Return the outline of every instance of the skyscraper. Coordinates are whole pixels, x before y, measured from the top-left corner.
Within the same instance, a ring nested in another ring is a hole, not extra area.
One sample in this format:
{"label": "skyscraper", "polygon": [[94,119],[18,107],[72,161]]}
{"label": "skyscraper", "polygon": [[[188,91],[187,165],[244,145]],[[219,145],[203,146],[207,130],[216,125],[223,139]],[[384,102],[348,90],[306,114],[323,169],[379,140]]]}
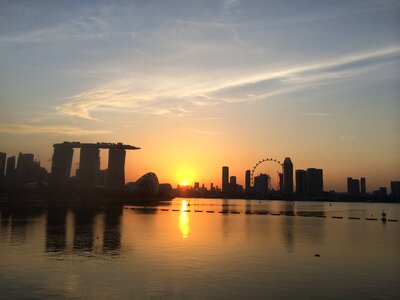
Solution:
{"label": "skyscraper", "polygon": [[291,159],[288,157],[286,157],[283,164],[283,194],[284,194],[288,195],[293,193],[293,165]]}
{"label": "skyscraper", "polygon": [[323,173],[322,169],[311,168],[307,168],[307,193],[311,195],[318,195],[322,194],[323,190]]}
{"label": "skyscraper", "polygon": [[251,188],[251,172],[250,170],[246,170],[245,175],[245,192],[248,193],[250,192]]}
{"label": "skyscraper", "polygon": [[296,194],[301,195],[305,195],[307,192],[307,171],[303,170],[297,170],[295,171],[296,185]]}
{"label": "skyscraper", "polygon": [[349,195],[359,195],[360,193],[360,181],[357,179],[353,179],[352,177],[348,177],[347,180],[347,191]]}
{"label": "skyscraper", "polygon": [[99,149],[95,147],[82,147],[80,151],[80,161],[79,166],[78,179],[79,185],[83,188],[91,188],[95,186],[97,171],[99,170],[100,164]]}
{"label": "skyscraper", "polygon": [[35,171],[34,162],[34,155],[32,154],[25,154],[20,152],[18,158],[17,167],[16,171],[17,179],[20,183],[28,183],[33,181],[34,177],[34,169]]}
{"label": "skyscraper", "polygon": [[72,147],[55,147],[53,152],[51,172],[51,184],[55,186],[62,186],[66,183],[70,176],[72,163],[73,153],[74,152]]}
{"label": "skyscraper", "polygon": [[230,186],[229,191],[232,193],[236,193],[237,181],[237,180],[236,176],[230,176],[230,180],[229,184]]}
{"label": "skyscraper", "polygon": [[0,152],[0,179],[4,177],[6,161],[6,153]]}
{"label": "skyscraper", "polygon": [[283,173],[279,172],[279,190],[282,194],[283,192]]}
{"label": "skyscraper", "polygon": [[360,180],[361,188],[361,193],[362,195],[366,195],[366,179],[363,177],[361,177],[361,182]]}
{"label": "skyscraper", "polygon": [[270,186],[270,179],[269,175],[265,174],[260,174],[254,178],[254,186],[255,192],[263,196],[265,196],[268,194]]}
{"label": "skyscraper", "polygon": [[227,166],[223,166],[222,169],[222,191],[224,192],[228,192],[229,188],[229,167]]}
{"label": "skyscraper", "polygon": [[16,160],[15,156],[12,156],[7,158],[6,175],[7,178],[11,180],[14,179],[15,175],[15,168]]}
{"label": "skyscraper", "polygon": [[391,196],[394,198],[399,199],[400,197],[400,181],[391,181]]}
{"label": "skyscraper", "polygon": [[115,189],[123,189],[125,182],[125,175],[124,170],[126,151],[121,148],[109,148],[108,166],[107,179],[106,183],[107,187]]}

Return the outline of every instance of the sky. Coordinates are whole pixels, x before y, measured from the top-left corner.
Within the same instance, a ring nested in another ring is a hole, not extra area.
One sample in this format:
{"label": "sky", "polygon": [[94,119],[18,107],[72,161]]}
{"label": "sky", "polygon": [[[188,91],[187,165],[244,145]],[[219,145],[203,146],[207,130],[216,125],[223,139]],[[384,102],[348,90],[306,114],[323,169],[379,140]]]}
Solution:
{"label": "sky", "polygon": [[[368,191],[390,185],[390,180],[400,180],[400,2],[396,0],[311,1],[307,0],[285,1],[241,1],[237,0],[187,1],[4,1],[0,1],[0,151],[16,156],[19,152],[34,153],[44,167],[51,170],[52,144],[65,141],[98,142],[121,142],[141,147],[141,150],[128,152],[126,159],[126,181],[134,181],[147,172],[155,172],[160,181],[176,185],[184,181],[221,185],[221,166],[230,166],[230,175],[236,175],[239,183],[243,184],[245,169],[251,169],[260,159],[273,158],[281,161],[290,156],[296,169],[315,167],[324,169],[324,190],[346,191],[346,177],[366,177]],[[261,172],[279,167],[266,162],[256,170]],[[107,151],[101,151],[101,168],[107,168]],[[75,150],[73,170],[77,168],[80,152]]]}

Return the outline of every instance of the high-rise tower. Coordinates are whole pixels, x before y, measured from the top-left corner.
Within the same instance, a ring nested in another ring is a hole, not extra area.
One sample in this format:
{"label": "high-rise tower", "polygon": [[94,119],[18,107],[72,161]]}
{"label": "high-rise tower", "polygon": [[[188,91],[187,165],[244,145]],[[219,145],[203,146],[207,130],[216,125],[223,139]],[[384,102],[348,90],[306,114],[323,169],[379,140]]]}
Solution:
{"label": "high-rise tower", "polygon": [[360,183],[361,187],[361,193],[362,195],[366,195],[366,181],[365,177],[361,177]]}
{"label": "high-rise tower", "polygon": [[64,186],[69,178],[70,176],[72,163],[73,153],[74,152],[72,147],[55,147],[52,159],[51,176],[51,184],[55,186]]}
{"label": "high-rise tower", "polygon": [[29,153],[28,154],[20,153],[19,153],[16,172],[17,178],[20,183],[28,183],[33,181],[34,177],[34,155]]}
{"label": "high-rise tower", "polygon": [[108,167],[106,185],[107,187],[115,189],[122,189],[125,184],[125,175],[124,170],[126,151],[122,148],[109,148]]}
{"label": "high-rise tower", "polygon": [[227,166],[223,166],[222,169],[222,191],[224,192],[228,192],[229,188],[229,167]]}
{"label": "high-rise tower", "polygon": [[286,157],[283,164],[283,194],[284,194],[288,195],[293,193],[293,165],[291,159],[288,157]]}
{"label": "high-rise tower", "polygon": [[80,159],[78,176],[78,180],[80,187],[85,188],[91,188],[95,186],[96,180],[96,176],[100,166],[99,148],[95,147],[82,147],[80,153]]}
{"label": "high-rise tower", "polygon": [[307,192],[307,171],[303,170],[297,170],[295,171],[296,185],[295,183],[296,188],[295,190],[297,195],[305,195]]}
{"label": "high-rise tower", "polygon": [[0,152],[0,180],[3,176],[4,177],[5,168],[6,162],[6,153]]}
{"label": "high-rise tower", "polygon": [[16,160],[15,156],[12,156],[7,158],[6,173],[6,177],[11,180],[14,179],[15,175],[15,168]]}
{"label": "high-rise tower", "polygon": [[248,193],[250,192],[251,188],[251,172],[250,170],[246,170],[245,175],[245,192]]}
{"label": "high-rise tower", "polygon": [[309,168],[307,170],[307,193],[311,195],[319,195],[323,193],[323,169]]}

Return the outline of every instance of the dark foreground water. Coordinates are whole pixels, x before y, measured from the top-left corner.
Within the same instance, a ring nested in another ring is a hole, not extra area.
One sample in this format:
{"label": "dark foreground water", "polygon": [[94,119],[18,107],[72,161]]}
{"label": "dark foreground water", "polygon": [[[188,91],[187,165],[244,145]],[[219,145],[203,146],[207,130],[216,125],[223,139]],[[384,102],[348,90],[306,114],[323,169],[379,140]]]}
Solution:
{"label": "dark foreground water", "polygon": [[380,222],[380,216],[383,208],[389,219],[400,220],[400,204],[331,203],[229,200],[211,199],[178,199],[146,210],[134,206],[103,208],[69,208],[55,207],[47,208],[33,207],[21,209],[1,207],[0,248],[0,299],[37,298],[158,299],[330,299],[400,299],[400,222]]}

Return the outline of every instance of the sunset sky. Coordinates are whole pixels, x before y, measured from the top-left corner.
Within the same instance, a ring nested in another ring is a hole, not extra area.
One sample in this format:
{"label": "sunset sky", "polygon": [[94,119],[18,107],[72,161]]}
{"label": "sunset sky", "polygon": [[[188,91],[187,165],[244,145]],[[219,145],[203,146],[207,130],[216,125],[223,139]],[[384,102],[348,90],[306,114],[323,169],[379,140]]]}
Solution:
{"label": "sunset sky", "polygon": [[[50,1],[0,1],[0,151],[15,156],[19,151],[35,153],[45,167],[50,170],[53,143],[68,141],[95,142],[121,142],[137,146],[143,149],[127,153],[126,180],[133,181],[148,171],[156,172],[161,182],[180,184],[185,180],[221,186],[221,167],[226,164],[242,185],[245,171],[261,159],[271,157],[281,160],[290,155],[296,169],[315,167],[324,169],[324,189],[345,191],[347,176],[367,177],[367,189],[371,191],[400,178],[400,2],[396,0],[310,1],[243,1],[235,0],[215,1]],[[102,150],[102,168],[106,168],[107,152]],[[74,169],[79,158],[75,155]]]}

